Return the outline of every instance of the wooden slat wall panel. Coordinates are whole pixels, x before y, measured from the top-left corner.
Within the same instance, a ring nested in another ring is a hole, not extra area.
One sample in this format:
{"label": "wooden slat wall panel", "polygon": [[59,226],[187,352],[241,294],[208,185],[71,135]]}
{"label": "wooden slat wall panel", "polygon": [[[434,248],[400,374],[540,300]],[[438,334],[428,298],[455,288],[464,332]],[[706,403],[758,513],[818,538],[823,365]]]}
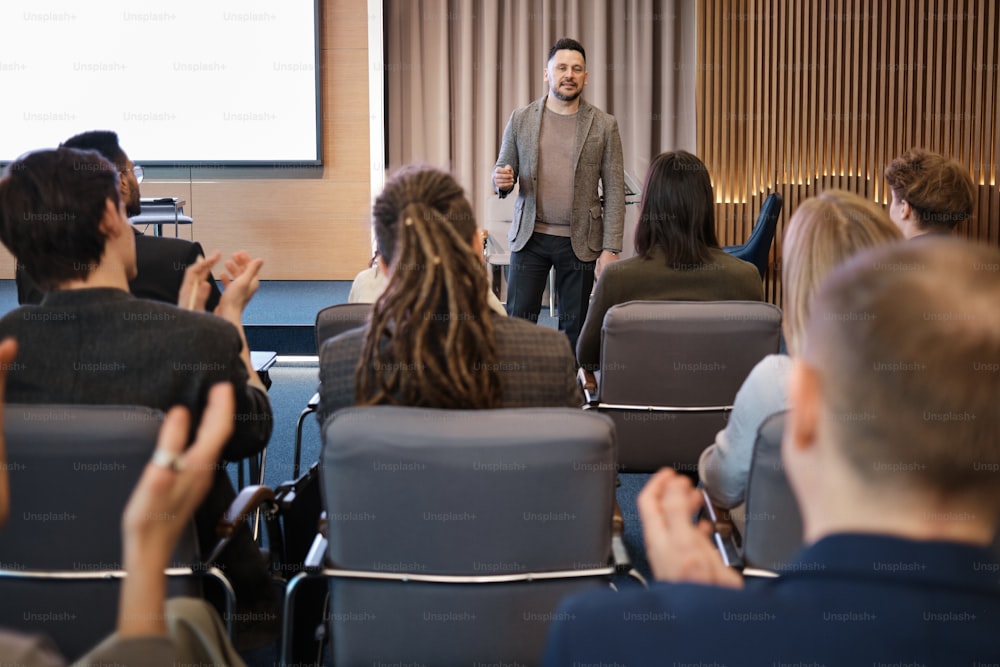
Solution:
{"label": "wooden slat wall panel", "polygon": [[772,191],[781,192],[785,201],[765,287],[767,299],[780,305],[781,241],[788,218],[802,200],[830,187],[848,189],[886,205],[889,199],[881,175],[888,160],[914,146],[947,154],[968,167],[980,194],[974,218],[959,228],[959,235],[1000,246],[1000,192],[997,187],[996,164],[1000,157],[1000,9],[994,0],[815,0],[804,4],[775,0],[717,0],[698,3],[700,73],[697,81],[698,152],[712,172],[716,188],[719,243],[741,244],[750,233],[762,200]]}

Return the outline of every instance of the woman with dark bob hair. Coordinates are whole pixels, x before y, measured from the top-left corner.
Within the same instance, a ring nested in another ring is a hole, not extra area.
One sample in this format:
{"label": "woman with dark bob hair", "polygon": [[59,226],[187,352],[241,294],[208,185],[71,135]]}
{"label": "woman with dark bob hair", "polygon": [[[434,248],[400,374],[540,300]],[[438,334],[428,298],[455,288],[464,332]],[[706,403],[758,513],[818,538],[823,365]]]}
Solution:
{"label": "woman with dark bob hair", "polygon": [[715,235],[714,196],[709,172],[699,157],[684,151],[660,153],[651,163],[645,180],[642,203],[634,240],[637,256],[607,265],[597,282],[577,347],[577,360],[585,369],[596,370],[599,366],[601,329],[606,312],[614,305],[635,300],[687,300],[692,301],[747,300],[761,301],[763,297],[762,283],[758,270],[751,264],[733,257],[720,248]]}

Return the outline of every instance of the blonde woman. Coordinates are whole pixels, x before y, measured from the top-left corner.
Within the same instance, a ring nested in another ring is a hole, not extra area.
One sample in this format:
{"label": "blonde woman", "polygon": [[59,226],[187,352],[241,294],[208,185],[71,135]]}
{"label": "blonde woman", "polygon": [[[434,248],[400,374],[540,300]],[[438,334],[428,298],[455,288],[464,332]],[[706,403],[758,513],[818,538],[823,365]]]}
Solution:
{"label": "blonde woman", "polygon": [[804,346],[805,327],[812,298],[820,284],[833,269],[862,249],[902,240],[902,235],[883,209],[872,202],[850,192],[831,190],[803,202],[790,219],[783,243],[783,333],[789,355],[768,355],[751,371],[738,393],[727,425],[700,457],[699,475],[711,498],[718,507],[729,509],[740,506],[744,502],[754,444],[759,427],[767,417],[788,408],[787,381],[793,358]]}

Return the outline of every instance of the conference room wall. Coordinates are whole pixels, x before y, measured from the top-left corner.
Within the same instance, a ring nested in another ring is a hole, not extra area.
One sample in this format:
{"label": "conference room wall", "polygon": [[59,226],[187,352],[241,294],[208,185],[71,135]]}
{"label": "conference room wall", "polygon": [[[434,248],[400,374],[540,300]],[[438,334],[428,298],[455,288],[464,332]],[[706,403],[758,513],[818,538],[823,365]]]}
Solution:
{"label": "conference room wall", "polygon": [[970,170],[978,197],[973,219],[958,225],[957,235],[1000,246],[1000,191],[996,177],[1000,145],[1000,9],[994,0],[819,0],[803,3],[768,0],[750,4],[736,0],[720,0],[698,4],[699,65],[697,85],[698,152],[709,166],[716,183],[718,232],[720,243],[740,243],[749,232],[765,196],[774,190],[783,194],[784,203],[766,283],[767,299],[780,305],[781,242],[788,219],[802,200],[828,188],[848,189],[887,206],[892,195],[885,191],[883,172],[888,161],[912,147],[926,148],[956,159]]}
{"label": "conference room wall", "polygon": [[[193,169],[183,178],[147,178],[141,186],[143,197],[176,196],[186,201],[184,212],[194,218],[194,236],[208,252],[219,249],[226,255],[242,248],[265,260],[262,278],[273,280],[350,280],[366,266],[370,256],[369,220],[371,195],[368,22],[367,3],[354,0],[320,0],[320,57],[323,166],[305,176],[279,173],[275,177],[231,169],[225,177],[213,175],[224,170]],[[0,246],[0,278],[14,278],[14,258]],[[192,231],[182,225],[180,235],[186,238]],[[122,136],[123,147],[128,150],[128,137]],[[164,231],[173,236],[173,226]]]}

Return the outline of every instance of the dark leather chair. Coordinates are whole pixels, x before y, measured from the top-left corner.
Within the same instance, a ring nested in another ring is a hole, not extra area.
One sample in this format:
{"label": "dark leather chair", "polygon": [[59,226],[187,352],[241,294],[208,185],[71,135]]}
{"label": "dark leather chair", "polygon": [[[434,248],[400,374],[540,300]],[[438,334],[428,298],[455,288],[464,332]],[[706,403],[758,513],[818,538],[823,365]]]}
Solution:
{"label": "dark leather chair", "polygon": [[[342,333],[365,325],[370,320],[373,304],[367,303],[346,303],[329,306],[319,311],[316,316],[314,329],[317,355],[321,347],[326,340]],[[300,472],[302,432],[305,420],[309,414],[315,413],[319,405],[320,398],[317,391],[310,399],[297,420],[294,447],[293,470],[293,478],[299,478]]]}
{"label": "dark leather chair", "polygon": [[[163,413],[146,407],[101,405],[6,405],[5,432],[12,512],[0,533],[0,627],[50,635],[63,655],[74,660],[115,630],[120,580],[124,575],[122,568],[121,518],[126,502],[155,448]],[[228,611],[235,601],[232,587],[220,569],[204,565],[203,552],[217,554],[225,547],[226,539],[200,550],[193,522],[181,538],[170,567],[171,593],[200,596],[205,578],[214,580],[224,591]],[[239,497],[225,520],[220,521],[220,533],[232,534],[250,510],[235,504],[245,502],[255,492],[248,487]]]}
{"label": "dark leather chair", "polygon": [[777,192],[769,194],[763,204],[749,238],[743,245],[725,246],[723,250],[736,257],[754,264],[758,269],[763,280],[768,266],[770,250],[783,203],[782,196]]}
{"label": "dark leather chair", "polygon": [[746,518],[742,544],[742,558],[744,567],[780,573],[785,565],[803,545],[802,522],[798,504],[786,477],[781,457],[781,441],[784,428],[786,413],[782,412],[769,417],[760,428],[755,442],[748,482],[745,510]]}
{"label": "dark leather chair", "polygon": [[776,306],[761,302],[739,301],[694,302],[690,301],[633,301],[610,308],[603,321],[599,383],[595,389],[585,386],[587,408],[607,414],[614,420],[617,431],[619,467],[625,472],[651,472],[668,465],[688,474],[695,474],[700,453],[714,440],[716,433],[725,427],[735,396],[750,371],[765,355],[778,352],[781,312]]}
{"label": "dark leather chair", "polygon": [[[387,406],[343,408],[324,424],[321,471],[329,541],[317,540],[311,561],[327,560],[322,575],[330,578],[330,621],[334,663],[343,664],[540,664],[548,623],[564,596],[587,587],[606,586],[611,573],[616,438],[612,421],[600,415],[569,408],[536,408],[466,411]],[[290,611],[299,584],[319,574],[302,573],[288,585],[284,638],[292,636],[294,620]]]}

